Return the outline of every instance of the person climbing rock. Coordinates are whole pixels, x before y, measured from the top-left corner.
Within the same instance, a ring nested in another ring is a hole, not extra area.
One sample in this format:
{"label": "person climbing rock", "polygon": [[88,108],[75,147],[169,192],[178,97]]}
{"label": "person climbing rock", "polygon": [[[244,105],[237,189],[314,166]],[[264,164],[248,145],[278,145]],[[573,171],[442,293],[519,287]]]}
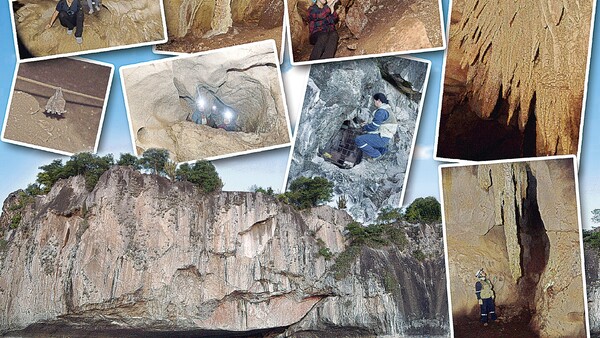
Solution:
{"label": "person climbing rock", "polygon": [[56,6],[55,12],[52,15],[50,22],[46,25],[46,29],[50,29],[56,20],[58,18],[62,26],[67,27],[67,34],[71,35],[75,28],[75,36],[77,43],[82,44],[83,23],[84,19],[83,9],[79,0],[59,0]]}
{"label": "person climbing rock", "polygon": [[480,308],[480,320],[483,325],[487,326],[489,321],[495,321],[497,318],[495,311],[495,305],[494,301],[495,297],[491,280],[487,279],[487,275],[482,267],[476,274],[477,281],[475,286],[476,294]]}
{"label": "person climbing rock", "polygon": [[338,0],[313,0],[314,4],[308,8],[309,33],[310,33],[309,40],[310,44],[315,45],[308,60],[315,60],[329,58],[333,58],[336,52],[339,38],[335,25],[338,20],[338,15],[335,10],[335,6]]}
{"label": "person climbing rock", "polygon": [[366,133],[355,138],[355,143],[362,152],[373,159],[378,158],[387,152],[387,147],[389,142],[394,136],[396,132],[398,124],[395,116],[385,94],[381,93],[377,93],[373,95],[374,104],[377,109],[373,113],[373,118],[371,122],[363,126],[362,128]]}
{"label": "person climbing rock", "polygon": [[101,0],[87,0],[87,2],[89,10],[88,14],[93,14],[94,12],[94,7],[97,12],[100,12]]}

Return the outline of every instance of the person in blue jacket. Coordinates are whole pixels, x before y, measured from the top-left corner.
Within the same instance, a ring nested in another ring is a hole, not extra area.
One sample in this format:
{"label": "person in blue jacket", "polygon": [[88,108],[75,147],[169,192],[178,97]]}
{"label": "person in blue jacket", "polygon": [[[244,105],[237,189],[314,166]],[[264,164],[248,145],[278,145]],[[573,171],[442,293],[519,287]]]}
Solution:
{"label": "person in blue jacket", "polygon": [[80,0],[59,0],[50,21],[46,26],[46,29],[50,29],[56,20],[58,18],[62,26],[67,27],[67,34],[71,35],[75,28],[75,36],[77,43],[81,44],[82,42],[83,27],[84,15],[82,6]]}
{"label": "person in blue jacket", "polygon": [[387,152],[387,147],[390,140],[394,137],[398,125],[397,120],[389,103],[384,93],[377,93],[373,95],[374,104],[377,109],[374,111],[372,121],[362,127],[363,131],[367,133],[355,138],[355,142],[359,149],[362,150],[363,154],[375,159],[380,157]]}
{"label": "person in blue jacket", "polygon": [[495,321],[497,318],[495,311],[495,302],[494,304],[495,295],[493,290],[493,286],[491,282],[487,277],[487,275],[482,267],[476,274],[476,276],[478,279],[475,286],[476,294],[480,308],[480,320],[486,327],[489,321]]}

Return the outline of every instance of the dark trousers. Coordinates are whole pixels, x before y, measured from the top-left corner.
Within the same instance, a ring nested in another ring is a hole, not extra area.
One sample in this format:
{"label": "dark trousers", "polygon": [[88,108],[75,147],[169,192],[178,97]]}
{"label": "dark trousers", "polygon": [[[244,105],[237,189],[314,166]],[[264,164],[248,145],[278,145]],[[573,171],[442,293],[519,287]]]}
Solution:
{"label": "dark trousers", "polygon": [[83,10],[80,9],[76,14],[70,15],[64,11],[60,11],[58,17],[62,26],[63,26],[70,30],[76,29],[75,34],[76,37],[81,37],[83,30],[83,23],[84,17]]}
{"label": "dark trousers", "polygon": [[386,137],[382,137],[378,134],[364,134],[355,138],[355,142],[359,149],[360,149],[367,155],[373,158],[377,158],[384,154],[387,150],[387,146],[390,140],[390,139]]}
{"label": "dark trousers", "polygon": [[481,317],[480,321],[483,323],[487,323],[489,320],[492,321],[496,320],[497,318],[495,311],[495,307],[494,300],[491,298],[485,298],[487,299],[482,299],[483,303],[480,306],[481,313]]}
{"label": "dark trousers", "polygon": [[311,37],[311,41],[314,41],[314,46],[310,56],[309,60],[315,60],[329,58],[334,58],[337,48],[339,36],[337,31],[331,31],[329,32],[321,32],[315,33],[315,37]]}

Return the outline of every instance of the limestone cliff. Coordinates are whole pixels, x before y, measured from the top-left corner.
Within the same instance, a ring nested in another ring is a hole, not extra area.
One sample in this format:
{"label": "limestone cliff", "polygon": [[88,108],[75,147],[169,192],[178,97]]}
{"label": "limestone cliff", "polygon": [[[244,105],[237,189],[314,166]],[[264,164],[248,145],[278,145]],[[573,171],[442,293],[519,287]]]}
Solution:
{"label": "limestone cliff", "polygon": [[[592,1],[515,1],[461,0],[453,1],[444,85],[439,156],[475,160],[577,153],[587,65],[592,9]],[[485,144],[476,145],[470,150],[466,145],[479,142]],[[492,152],[494,157],[484,157]]]}
{"label": "limestone cliff", "polygon": [[474,287],[476,281],[474,274],[481,267],[485,268],[495,288],[497,306],[501,308],[499,315],[509,318],[511,309],[527,309],[533,316],[528,326],[542,336],[585,336],[585,320],[577,203],[575,188],[574,164],[572,159],[493,164],[448,168],[444,168],[442,174],[445,218],[447,230],[448,253],[453,315],[455,319],[464,317],[477,318],[477,305]]}
{"label": "limestone cliff", "polygon": [[[325,207],[299,212],[261,193],[224,192],[205,196],[187,182],[172,183],[165,178],[141,174],[129,168],[116,166],[103,174],[93,192],[86,192],[82,176],[59,181],[46,196],[36,197],[33,202],[19,206],[17,194],[10,195],[4,204],[0,227],[4,234],[0,254],[0,332],[21,335],[33,335],[49,332],[68,334],[98,330],[114,335],[145,335],[171,331],[195,335],[254,336],[258,335],[311,337],[328,336],[333,332],[349,336],[447,335],[448,323],[440,226],[405,226],[408,240],[404,250],[392,245],[375,249],[363,246],[355,261],[349,262],[347,276],[337,279],[332,272],[333,260],[326,260],[318,251],[326,246],[335,256],[346,249],[343,227],[352,220],[345,212]],[[416,259],[409,253],[421,249],[425,258]]]}
{"label": "limestone cliff", "polygon": [[[588,299],[588,311],[590,331],[596,337],[600,332],[600,249],[585,242],[584,247],[587,295]],[[598,228],[594,230],[597,232]]]}

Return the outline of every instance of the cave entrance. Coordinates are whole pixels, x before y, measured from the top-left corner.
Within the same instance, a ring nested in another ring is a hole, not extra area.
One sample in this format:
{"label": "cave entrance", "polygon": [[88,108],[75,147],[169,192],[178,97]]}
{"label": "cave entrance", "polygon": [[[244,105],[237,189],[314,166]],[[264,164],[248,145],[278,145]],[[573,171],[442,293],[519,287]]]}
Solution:
{"label": "cave entrance", "polygon": [[519,238],[521,250],[521,262],[522,276],[517,283],[518,287],[519,299],[524,303],[520,304],[534,313],[535,308],[535,293],[531,290],[537,290],[540,277],[544,272],[549,259],[550,243],[539,209],[537,198],[537,181],[530,169],[527,170],[528,182],[526,197],[523,201],[522,211],[522,215],[518,223]]}
{"label": "cave entrance", "polygon": [[244,129],[240,124],[239,113],[232,107],[224,103],[217,95],[201,85],[198,85],[194,97],[180,94],[180,99],[183,99],[192,110],[185,119],[200,125],[205,125],[217,129],[223,129],[227,131],[240,131]]}
{"label": "cave entrance", "polygon": [[349,169],[360,163],[362,158],[362,153],[356,145],[355,138],[361,134],[361,129],[351,127],[351,121],[347,120],[343,122],[340,128],[327,143],[320,152],[320,156],[326,161],[331,163],[343,169]]}

